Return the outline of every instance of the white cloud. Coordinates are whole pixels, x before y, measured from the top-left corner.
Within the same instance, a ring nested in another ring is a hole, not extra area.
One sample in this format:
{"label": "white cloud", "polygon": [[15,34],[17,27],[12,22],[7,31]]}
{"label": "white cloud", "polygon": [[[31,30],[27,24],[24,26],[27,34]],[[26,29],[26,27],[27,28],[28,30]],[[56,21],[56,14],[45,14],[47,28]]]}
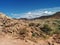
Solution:
{"label": "white cloud", "polygon": [[16,14],[13,13],[12,15],[11,13],[12,17],[19,18],[34,18],[42,16],[51,15],[59,11],[60,11],[60,7],[53,7],[55,8],[51,8],[39,9],[27,12],[28,13]]}
{"label": "white cloud", "polygon": [[33,13],[29,12],[26,14],[30,15]]}

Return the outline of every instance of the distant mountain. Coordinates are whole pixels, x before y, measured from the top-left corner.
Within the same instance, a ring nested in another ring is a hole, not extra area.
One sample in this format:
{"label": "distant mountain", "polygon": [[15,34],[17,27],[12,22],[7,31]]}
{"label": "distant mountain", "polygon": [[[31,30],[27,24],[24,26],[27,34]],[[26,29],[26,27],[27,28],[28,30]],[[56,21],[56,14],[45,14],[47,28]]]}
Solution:
{"label": "distant mountain", "polygon": [[56,12],[55,14],[51,15],[43,16],[35,18],[33,19],[44,19],[53,18],[60,19],[60,12]]}
{"label": "distant mountain", "polygon": [[60,19],[60,12],[58,12],[54,14],[50,17],[53,18]]}
{"label": "distant mountain", "polygon": [[[57,12],[51,15],[45,14],[44,12],[44,16],[41,16],[33,18],[21,18],[17,20],[30,20],[41,19],[47,19],[51,18],[60,19],[60,12]],[[15,17],[15,19],[16,19],[16,18]]]}

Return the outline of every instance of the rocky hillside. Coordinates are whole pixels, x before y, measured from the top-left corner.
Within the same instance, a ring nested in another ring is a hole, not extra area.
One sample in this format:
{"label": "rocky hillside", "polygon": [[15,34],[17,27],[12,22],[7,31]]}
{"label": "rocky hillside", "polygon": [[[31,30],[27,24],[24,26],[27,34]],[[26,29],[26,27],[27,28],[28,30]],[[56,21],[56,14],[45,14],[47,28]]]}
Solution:
{"label": "rocky hillside", "polygon": [[[26,44],[26,45],[60,45],[60,18],[59,17],[60,17],[60,13],[59,12],[51,16],[47,19],[47,18],[43,17],[44,20],[42,20],[42,18],[37,18],[35,20],[29,20],[29,19],[13,19],[3,14],[0,14],[0,38],[2,36],[2,37],[5,37],[5,35],[8,35],[8,37],[12,37],[13,39],[16,39],[16,41],[19,39],[21,40],[20,42],[24,42],[24,44],[23,43],[21,45],[25,45],[25,43],[28,43],[28,44]],[[32,43],[32,44],[29,44],[29,43]],[[7,37],[5,39],[7,38]],[[46,17],[47,17],[47,16]],[[25,41],[25,42],[24,41]],[[12,44],[11,44],[12,45]],[[19,45],[20,45],[20,44]]]}

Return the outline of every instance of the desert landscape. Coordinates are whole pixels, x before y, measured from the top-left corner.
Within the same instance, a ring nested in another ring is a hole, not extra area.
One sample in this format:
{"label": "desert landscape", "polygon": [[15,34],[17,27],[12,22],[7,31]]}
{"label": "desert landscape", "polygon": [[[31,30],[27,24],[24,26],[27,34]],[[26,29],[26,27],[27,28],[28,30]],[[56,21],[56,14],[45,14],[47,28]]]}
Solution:
{"label": "desert landscape", "polygon": [[60,45],[60,12],[56,12],[55,14],[47,16],[44,16],[36,18],[31,19],[23,18],[18,19],[9,17],[9,16],[4,15],[6,14],[0,13],[0,45]]}

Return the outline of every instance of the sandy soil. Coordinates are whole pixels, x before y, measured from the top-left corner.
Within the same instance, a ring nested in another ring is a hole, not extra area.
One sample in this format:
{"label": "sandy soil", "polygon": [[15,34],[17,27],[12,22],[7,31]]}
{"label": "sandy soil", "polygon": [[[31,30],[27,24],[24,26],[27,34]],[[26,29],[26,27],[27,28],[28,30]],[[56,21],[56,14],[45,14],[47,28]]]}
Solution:
{"label": "sandy soil", "polygon": [[28,40],[26,42],[26,40],[14,39],[8,36],[3,36],[5,37],[0,37],[0,45],[40,45],[38,44],[37,44]]}
{"label": "sandy soil", "polygon": [[[5,35],[7,36],[0,36],[0,45],[53,45],[51,42],[51,44],[48,44],[48,42],[44,40],[41,40],[37,43],[33,42],[29,40],[25,40],[17,39],[12,38],[12,36],[11,36]],[[60,44],[58,44],[54,43],[54,45],[60,45]],[[50,42],[51,41],[52,42],[50,38],[48,41]]]}

